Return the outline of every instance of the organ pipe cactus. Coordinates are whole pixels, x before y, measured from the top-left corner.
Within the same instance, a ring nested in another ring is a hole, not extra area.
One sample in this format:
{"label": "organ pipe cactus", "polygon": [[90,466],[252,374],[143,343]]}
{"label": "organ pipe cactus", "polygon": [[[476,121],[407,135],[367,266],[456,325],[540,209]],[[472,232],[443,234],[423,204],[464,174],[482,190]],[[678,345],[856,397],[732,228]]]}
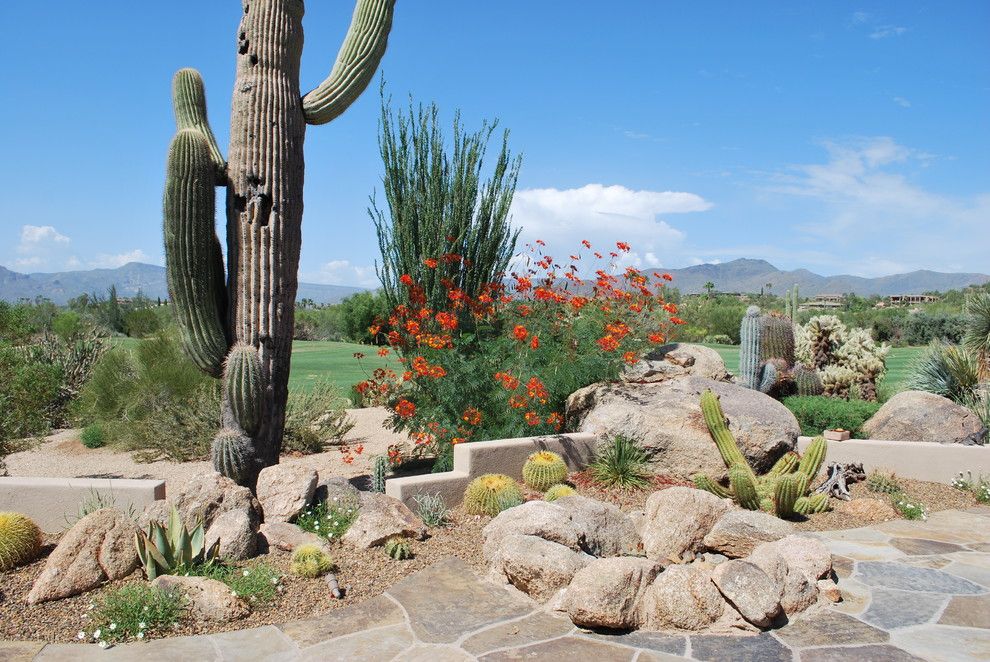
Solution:
{"label": "organ pipe cactus", "polygon": [[705,390],[700,399],[703,417],[720,455],[728,470],[728,487],[703,474],[693,476],[694,486],[722,498],[731,498],[742,507],[751,510],[765,510],[783,518],[822,512],[829,508],[827,495],[809,495],[809,487],[819,473],[827,451],[827,443],[823,437],[814,438],[803,456],[792,451],[781,456],[766,475],[758,476],[749,465],[729,429],[717,396],[711,390]]}
{"label": "organ pipe cactus", "polygon": [[[394,0],[357,0],[350,28],[327,80],[305,95],[300,92],[299,72],[303,41],[304,0],[242,0],[229,147],[225,160],[208,122],[203,81],[194,69],[181,69],[173,79],[173,106],[178,131],[169,147],[163,208],[167,282],[186,352],[198,367],[211,376],[224,378],[223,424],[250,437],[248,471],[236,480],[251,486],[261,468],[277,463],[283,437],[301,234],[304,159],[303,148],[306,125],[326,124],[341,114],[367,88],[385,51],[394,11]],[[214,227],[215,187],[226,186],[226,266]]]}

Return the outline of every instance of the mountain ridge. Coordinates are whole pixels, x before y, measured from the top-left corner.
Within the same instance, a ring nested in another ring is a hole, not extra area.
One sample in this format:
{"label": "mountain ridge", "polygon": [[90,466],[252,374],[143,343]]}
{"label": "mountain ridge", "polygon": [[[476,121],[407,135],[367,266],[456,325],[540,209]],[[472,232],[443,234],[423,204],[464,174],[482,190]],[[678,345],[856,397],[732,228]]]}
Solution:
{"label": "mountain ridge", "polygon": [[[943,291],[990,282],[990,275],[978,273],[951,273],[923,270],[872,278],[849,275],[822,276],[806,269],[781,270],[763,259],[739,258],[729,262],[714,264],[710,263],[675,269],[652,269],[646,270],[668,273],[674,277],[672,285],[685,294],[702,293],[706,282],[714,283],[716,292],[758,293],[771,283],[770,292],[781,294],[796,284],[804,298],[818,295],[854,293],[863,296],[877,295],[916,294],[932,291]],[[0,266],[0,300],[15,301],[24,298],[33,299],[40,295],[60,305],[81,294],[105,294],[111,285],[116,285],[119,296],[132,297],[140,292],[151,298],[168,298],[164,267],[134,261],[114,269],[98,269],[51,273],[22,274]],[[335,303],[350,295],[368,289],[357,287],[306,283],[300,282],[296,300],[307,298],[319,303]]]}

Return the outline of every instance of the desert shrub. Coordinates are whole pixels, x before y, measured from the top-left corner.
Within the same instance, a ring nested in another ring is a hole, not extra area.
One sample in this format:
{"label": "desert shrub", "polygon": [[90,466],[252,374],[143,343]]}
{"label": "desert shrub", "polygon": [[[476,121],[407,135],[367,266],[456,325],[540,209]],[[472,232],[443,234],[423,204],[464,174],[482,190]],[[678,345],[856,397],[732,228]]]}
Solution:
{"label": "desert shrub", "polygon": [[365,344],[383,344],[384,336],[379,333],[372,333],[368,330],[373,327],[378,319],[385,319],[389,313],[387,300],[381,291],[357,293],[346,298],[338,305],[340,320],[340,324],[343,336],[353,342]]}
{"label": "desert shrub", "polygon": [[880,403],[861,400],[848,400],[817,396],[791,396],[783,399],[783,404],[797,417],[803,435],[810,436],[820,435],[825,429],[848,429],[854,437],[860,434],[862,426],[880,407]]}
{"label": "desert shrub", "polygon": [[723,334],[717,334],[715,335],[709,335],[704,337],[703,342],[706,344],[721,344],[726,345],[733,344],[732,339],[729,335]]}
{"label": "desert shrub", "polygon": [[356,501],[349,499],[332,501],[320,501],[300,515],[296,522],[297,526],[308,532],[314,533],[329,540],[339,540],[346,532],[358,515],[358,505]]}
{"label": "desert shrub", "polygon": [[974,292],[967,298],[965,310],[966,318],[966,327],[962,342],[967,351],[976,358],[985,373],[990,372],[990,292]]}
{"label": "desert shrub", "polygon": [[873,470],[867,478],[866,486],[869,491],[877,493],[890,494],[897,494],[901,492],[901,487],[895,476],[892,472],[887,471]]}
{"label": "desert shrub", "polygon": [[169,633],[171,626],[181,620],[184,609],[184,600],[178,592],[168,591],[141,582],[125,585],[106,594],[93,604],[88,614],[86,630],[80,631],[78,639],[94,641],[104,647],[109,644],[130,639],[143,639],[150,636]]}
{"label": "desert shrub", "polygon": [[342,305],[338,304],[316,308],[296,308],[294,323],[294,332],[293,339],[298,340],[308,340],[341,341],[348,337],[344,326]]}
{"label": "desert shrub", "polygon": [[[674,305],[664,301],[665,278],[646,275],[630,267],[616,276],[618,252],[605,265],[590,257],[591,268],[601,266],[594,281],[585,282],[536,246],[527,258],[533,267],[513,276],[510,297],[500,284],[492,284],[487,292],[474,299],[445,279],[450,288],[443,310],[427,309],[425,296],[411,276],[403,279],[414,304],[398,306],[390,320],[389,344],[407,360],[402,389],[389,404],[393,412],[391,427],[411,433],[417,453],[436,456],[435,471],[450,469],[453,445],[463,442],[556,433],[562,429],[566,397],[591,383],[616,379],[625,365],[632,364],[653,345],[665,342],[670,325],[681,323]],[[457,255],[447,253],[430,263],[435,269],[465,269]],[[570,263],[576,269],[590,243]],[[567,286],[557,282],[559,272],[568,273]],[[617,242],[617,251],[629,251],[629,245]]]}
{"label": "desert shrub", "polygon": [[421,520],[429,527],[440,527],[444,526],[448,523],[449,511],[441,494],[438,493],[434,494],[418,494],[413,497],[417,507],[417,513]]}
{"label": "desert shrub", "polygon": [[146,338],[160,332],[165,327],[165,319],[154,308],[146,307],[129,310],[124,316],[123,324],[125,333],[130,337],[137,338]]}
{"label": "desert shrub", "polygon": [[99,448],[103,446],[105,442],[102,427],[97,423],[88,426],[83,429],[80,438],[82,444],[88,448],[93,449]]}
{"label": "desert shrub", "polygon": [[622,435],[617,435],[599,447],[595,459],[589,466],[590,473],[595,482],[608,487],[642,489],[649,486],[648,456],[635,440]]}
{"label": "desert shrub", "polygon": [[927,513],[923,504],[916,499],[913,499],[899,492],[892,497],[892,502],[894,507],[905,519],[912,520],[927,520]]}
{"label": "desert shrub", "polygon": [[906,385],[908,389],[925,391],[946,397],[956,402],[963,402],[967,396],[973,393],[979,383],[979,363],[973,355],[958,346],[936,340],[930,344],[925,353],[912,364],[909,377]]}
{"label": "desert shrub", "polygon": [[286,410],[285,432],[283,439],[282,452],[296,452],[307,454],[322,452],[329,443],[342,441],[345,436],[354,426],[345,409],[347,402],[341,395],[335,384],[327,380],[320,380],[308,390],[298,388],[290,389]]}
{"label": "desert shrub", "polygon": [[59,417],[63,379],[60,369],[54,365],[34,361],[23,349],[0,342],[0,439],[0,457],[19,448],[21,439],[46,434],[52,427],[53,420]]}
{"label": "desert shrub", "polygon": [[940,341],[955,344],[960,342],[965,332],[966,324],[965,315],[961,314],[918,312],[905,317],[903,322],[904,328],[904,338],[909,345],[925,345],[935,341]]}

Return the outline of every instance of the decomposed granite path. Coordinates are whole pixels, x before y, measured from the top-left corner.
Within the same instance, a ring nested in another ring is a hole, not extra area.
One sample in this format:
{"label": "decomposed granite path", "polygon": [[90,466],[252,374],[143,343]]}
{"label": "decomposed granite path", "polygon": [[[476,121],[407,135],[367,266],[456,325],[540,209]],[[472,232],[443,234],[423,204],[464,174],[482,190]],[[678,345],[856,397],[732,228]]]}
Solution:
{"label": "decomposed granite path", "polygon": [[319,618],[228,633],[133,643],[102,650],[92,645],[0,642],[0,662],[27,660],[50,662],[101,660],[181,660],[294,661],[313,660],[455,662],[465,660],[581,660],[637,662],[684,659],[730,661],[871,662],[990,660],[990,507],[938,512],[923,522],[895,521],[869,527],[818,534],[833,550],[843,601],[771,632],[748,636],[637,632],[622,634],[599,634],[576,629],[568,620],[544,611],[537,604],[479,579],[460,560],[446,559],[399,582],[381,596]]}

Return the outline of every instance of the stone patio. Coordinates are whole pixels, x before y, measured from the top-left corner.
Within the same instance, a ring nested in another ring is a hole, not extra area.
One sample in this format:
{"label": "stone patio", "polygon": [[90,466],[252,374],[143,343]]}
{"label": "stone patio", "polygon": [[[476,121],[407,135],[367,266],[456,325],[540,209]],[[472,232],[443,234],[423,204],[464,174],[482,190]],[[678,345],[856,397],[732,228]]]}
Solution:
{"label": "stone patio", "polygon": [[636,662],[682,659],[752,661],[798,660],[802,662],[853,661],[897,662],[914,660],[957,661],[990,659],[990,508],[934,513],[927,522],[894,521],[872,527],[819,534],[836,555],[835,568],[845,600],[828,609],[799,618],[779,629],[753,636],[636,632],[621,634],[592,633],[575,628],[568,620],[548,613],[535,603],[478,579],[460,560],[447,559],[409,577],[390,588],[386,594],[320,618],[215,635],[167,639],[119,646],[105,651],[91,645],[0,642],[0,660],[78,661],[93,660],[399,660],[441,662],[468,660],[564,659]]}

